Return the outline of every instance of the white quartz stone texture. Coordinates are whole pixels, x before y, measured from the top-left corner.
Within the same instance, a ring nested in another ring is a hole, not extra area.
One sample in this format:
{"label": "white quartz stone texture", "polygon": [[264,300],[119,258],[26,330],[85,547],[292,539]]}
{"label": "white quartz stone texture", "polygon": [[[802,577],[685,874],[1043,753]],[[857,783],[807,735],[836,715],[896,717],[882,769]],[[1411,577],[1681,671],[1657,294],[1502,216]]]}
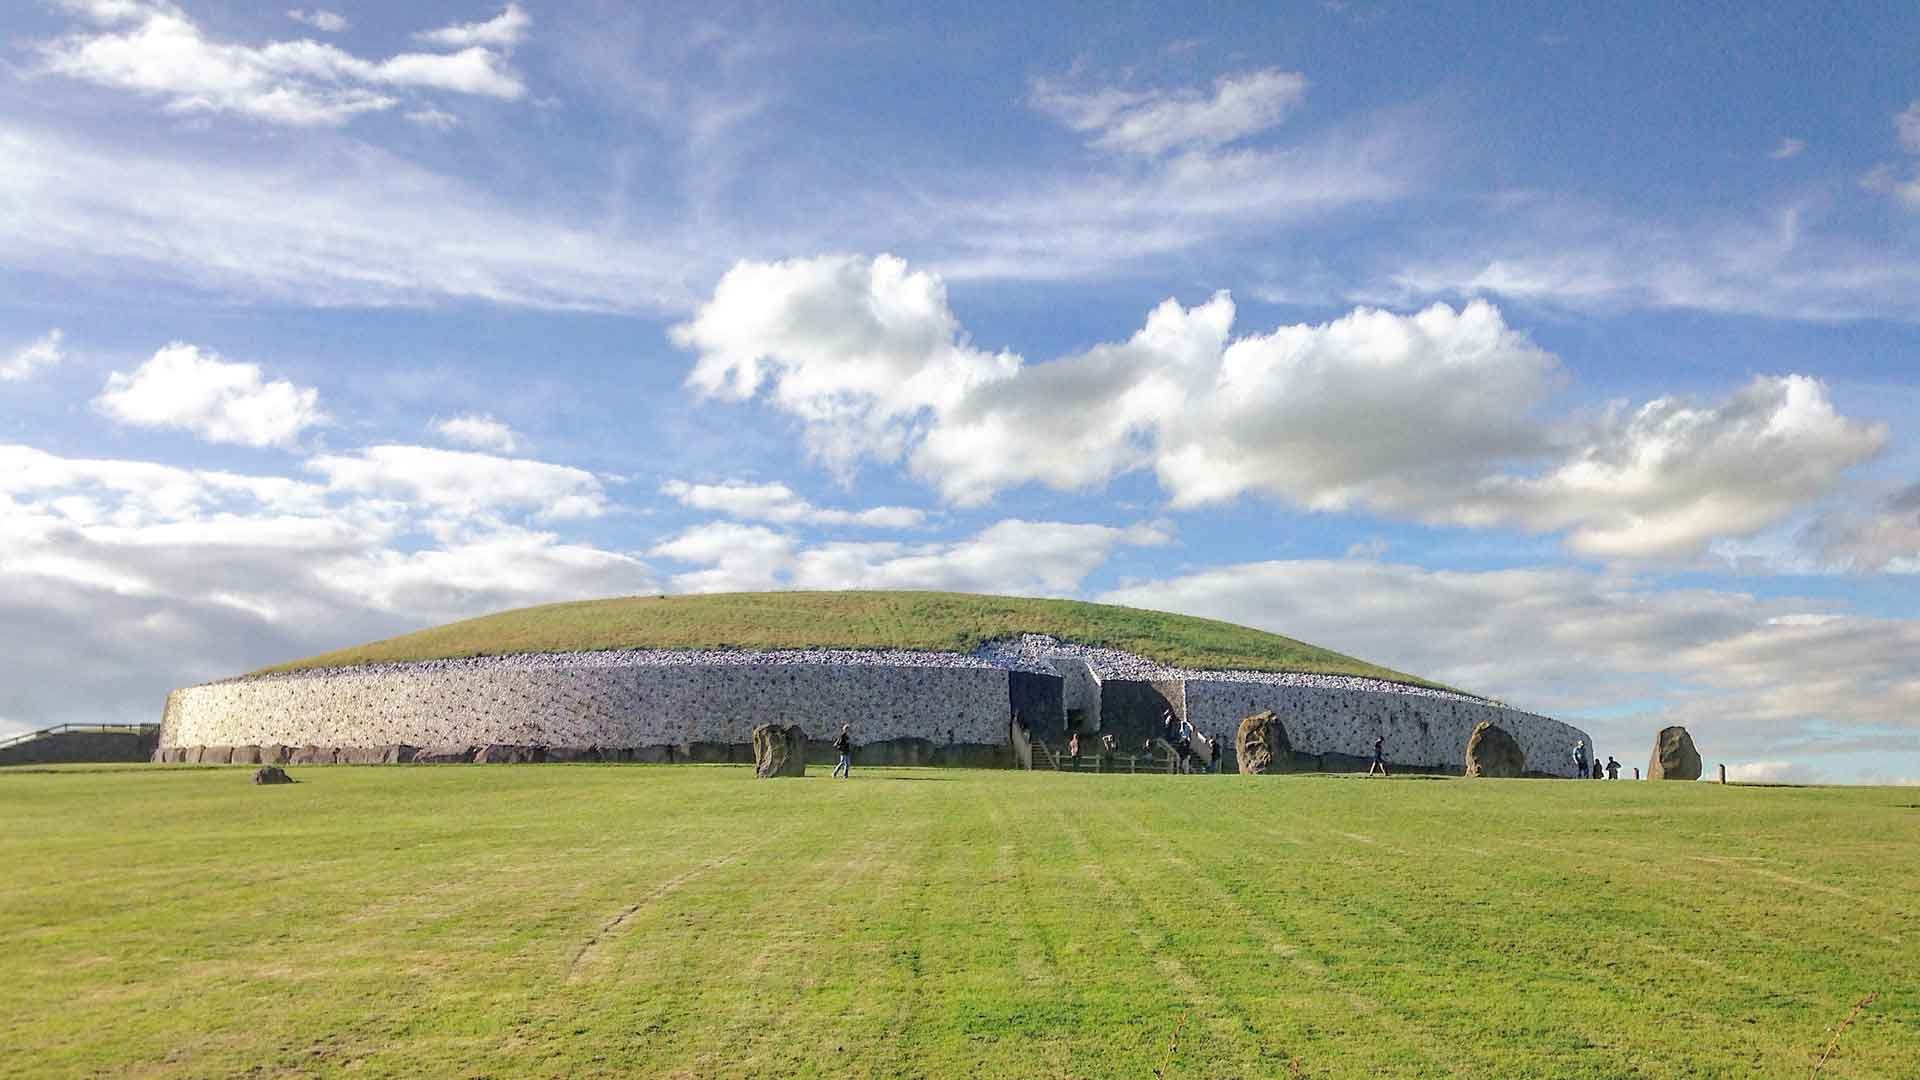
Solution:
{"label": "white quartz stone texture", "polygon": [[1189,679],[1185,686],[1188,719],[1203,732],[1231,738],[1241,718],[1269,708],[1282,720],[1294,751],[1309,754],[1337,753],[1358,757],[1370,757],[1375,737],[1384,737],[1383,752],[1389,762],[1437,768],[1464,767],[1466,743],[1477,723],[1489,721],[1513,734],[1524,750],[1528,770],[1563,776],[1573,776],[1571,753],[1577,739],[1592,744],[1585,732],[1559,721],[1476,699],[1374,691],[1322,689],[1308,686],[1266,685],[1224,680]]}
{"label": "white quartz stone texture", "polygon": [[234,680],[177,690],[169,699],[161,739],[164,746],[280,744],[329,746],[446,745],[650,746],[703,741],[746,743],[757,723],[799,724],[811,737],[826,738],[850,721],[857,743],[917,737],[994,745],[1005,742],[1009,698],[1006,672],[986,666],[916,667],[810,664],[525,666],[495,665],[423,665]]}

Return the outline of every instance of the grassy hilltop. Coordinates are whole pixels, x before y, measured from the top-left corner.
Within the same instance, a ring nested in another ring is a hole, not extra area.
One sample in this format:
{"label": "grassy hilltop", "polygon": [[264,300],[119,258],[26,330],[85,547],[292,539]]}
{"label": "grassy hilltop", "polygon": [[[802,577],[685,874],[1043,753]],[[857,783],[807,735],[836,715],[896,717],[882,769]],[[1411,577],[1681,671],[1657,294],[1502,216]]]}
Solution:
{"label": "grassy hilltop", "polygon": [[735,1076],[1128,1077],[1806,1077],[1856,1002],[1875,991],[1817,1078],[1912,1077],[1919,1058],[1920,794],[1900,789],[1769,789],[1690,784],[1130,775],[857,769],[853,780],[754,781],[742,766],[295,767],[296,786],[252,788],[245,769],[180,767],[0,773],[0,1012],[9,1022],[0,1075]]}
{"label": "grassy hilltop", "polygon": [[1104,604],[942,592],[842,591],[745,593],[621,598],[545,605],[498,613],[306,658],[266,669],[272,671],[531,652],[587,651],[626,648],[886,648],[967,651],[988,640],[1038,632],[1081,643],[1121,648],[1172,666],[1357,675],[1428,686],[1437,684],[1293,639],[1216,620]]}

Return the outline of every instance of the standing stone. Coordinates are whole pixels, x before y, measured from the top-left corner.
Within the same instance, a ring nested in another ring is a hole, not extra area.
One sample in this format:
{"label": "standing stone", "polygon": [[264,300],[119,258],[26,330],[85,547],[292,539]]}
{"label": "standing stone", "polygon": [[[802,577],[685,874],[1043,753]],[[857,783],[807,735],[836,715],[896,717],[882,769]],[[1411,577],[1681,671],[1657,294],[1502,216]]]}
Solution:
{"label": "standing stone", "polygon": [[1701,774],[1701,758],[1687,730],[1681,726],[1669,726],[1661,730],[1656,738],[1648,769],[1648,780],[1698,780]]}
{"label": "standing stone", "polygon": [[1465,775],[1469,777],[1514,778],[1522,776],[1525,771],[1525,754],[1519,743],[1512,734],[1490,722],[1483,721],[1476,726],[1467,741]]}
{"label": "standing stone", "polygon": [[294,782],[284,770],[276,766],[267,766],[257,769],[253,774],[252,783],[257,785],[288,784]]}
{"label": "standing stone", "polygon": [[799,725],[762,724],[752,729],[752,739],[755,761],[755,774],[757,778],[784,776],[805,776],[806,736]]}
{"label": "standing stone", "polygon": [[1236,756],[1239,772],[1243,774],[1258,774],[1289,771],[1292,765],[1292,751],[1283,723],[1270,709],[1244,717],[1240,722],[1235,743]]}

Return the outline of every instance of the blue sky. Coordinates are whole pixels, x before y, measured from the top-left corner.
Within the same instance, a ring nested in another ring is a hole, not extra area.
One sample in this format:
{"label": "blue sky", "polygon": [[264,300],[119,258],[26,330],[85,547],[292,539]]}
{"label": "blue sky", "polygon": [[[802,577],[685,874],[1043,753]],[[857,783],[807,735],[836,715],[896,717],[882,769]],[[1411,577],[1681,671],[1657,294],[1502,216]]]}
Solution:
{"label": "blue sky", "polygon": [[1705,10],[1650,4],[1426,10],[1362,2],[1014,9],[518,3],[266,7],[209,0],[24,0],[0,25],[0,732],[66,721],[152,719],[168,687],[499,607],[581,596],[739,588],[939,587],[1119,600],[1261,625],[1581,723],[1631,765],[1664,722],[1687,722],[1708,757],[1752,778],[1882,782],[1920,779],[1920,376],[1920,75],[1911,5]]}

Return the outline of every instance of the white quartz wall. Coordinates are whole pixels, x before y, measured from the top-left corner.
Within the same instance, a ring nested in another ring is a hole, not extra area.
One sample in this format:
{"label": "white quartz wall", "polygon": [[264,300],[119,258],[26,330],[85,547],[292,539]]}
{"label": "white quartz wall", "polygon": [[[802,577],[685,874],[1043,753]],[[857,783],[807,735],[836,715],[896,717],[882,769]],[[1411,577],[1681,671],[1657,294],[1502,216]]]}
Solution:
{"label": "white quartz wall", "polygon": [[[846,720],[859,744],[904,738],[998,746],[1008,739],[1009,693],[1007,672],[997,668],[872,664],[725,664],[587,666],[532,670],[513,667],[384,667],[375,671],[299,674],[207,684],[175,691],[168,699],[160,740],[161,747],[280,745],[334,747],[519,745],[561,747],[647,747],[705,742],[746,743],[758,723],[799,724],[811,738],[829,739]],[[1463,767],[1465,745],[1474,726],[1487,719],[1515,735],[1533,771],[1571,776],[1571,746],[1588,736],[1567,724],[1494,704],[1448,697],[1225,680],[1186,679],[1184,685],[1186,716],[1201,732],[1231,739],[1242,716],[1270,708],[1281,718],[1294,749],[1307,754],[1335,753],[1365,758],[1379,734],[1389,762],[1446,769]],[[1099,681],[1084,665],[1065,665],[1067,702],[1098,703]]]}
{"label": "white quartz wall", "polygon": [[1556,720],[1490,703],[1379,691],[1331,690],[1308,687],[1190,679],[1184,684],[1188,718],[1201,732],[1233,738],[1242,717],[1270,708],[1283,723],[1294,751],[1310,754],[1336,753],[1358,757],[1370,757],[1375,737],[1384,737],[1383,753],[1390,763],[1439,768],[1463,768],[1467,740],[1477,723],[1489,721],[1514,735],[1526,755],[1526,769],[1558,776],[1573,776],[1572,750],[1576,741],[1593,742],[1585,732]]}
{"label": "white quartz wall", "polygon": [[850,721],[857,744],[907,737],[990,745],[1005,744],[1009,712],[1008,675],[999,669],[863,665],[728,665],[617,666],[555,670],[395,671],[280,676],[193,686],[169,695],[160,746],[312,745],[325,747],[517,745],[629,747],[675,745],[698,741],[747,743],[753,726],[769,722],[800,725],[811,738],[829,738]]}

